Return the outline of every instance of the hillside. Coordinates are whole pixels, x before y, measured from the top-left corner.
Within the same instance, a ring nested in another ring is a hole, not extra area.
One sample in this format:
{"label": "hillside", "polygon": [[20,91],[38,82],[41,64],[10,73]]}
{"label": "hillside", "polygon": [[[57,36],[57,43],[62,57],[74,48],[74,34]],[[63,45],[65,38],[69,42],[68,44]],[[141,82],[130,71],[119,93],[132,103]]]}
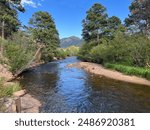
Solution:
{"label": "hillside", "polygon": [[60,42],[61,42],[60,45],[62,48],[67,48],[65,47],[74,46],[72,45],[77,46],[81,46],[81,45],[83,41],[83,40],[75,36],[71,36],[71,37],[61,39]]}

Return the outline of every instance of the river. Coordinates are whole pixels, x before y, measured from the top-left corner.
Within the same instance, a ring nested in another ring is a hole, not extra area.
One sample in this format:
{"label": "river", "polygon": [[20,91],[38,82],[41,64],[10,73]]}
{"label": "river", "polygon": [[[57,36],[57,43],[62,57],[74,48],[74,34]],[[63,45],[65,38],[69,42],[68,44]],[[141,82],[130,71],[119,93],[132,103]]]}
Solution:
{"label": "river", "polygon": [[115,80],[109,79],[105,77],[92,74],[87,72],[82,69],[78,68],[68,68],[67,65],[80,61],[75,57],[70,57],[63,60],[56,61],[47,63],[31,69],[22,75],[24,77],[20,81],[27,91],[32,94],[36,98],[41,101],[43,105],[40,109],[40,112],[49,113],[111,113],[137,113],[150,112],[150,87],[147,86],[128,83]]}

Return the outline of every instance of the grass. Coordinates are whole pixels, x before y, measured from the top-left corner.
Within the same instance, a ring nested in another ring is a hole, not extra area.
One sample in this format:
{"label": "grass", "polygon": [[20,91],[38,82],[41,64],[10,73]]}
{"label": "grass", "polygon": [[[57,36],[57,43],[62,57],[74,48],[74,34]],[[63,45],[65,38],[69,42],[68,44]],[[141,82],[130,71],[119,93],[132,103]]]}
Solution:
{"label": "grass", "polygon": [[142,77],[147,79],[150,80],[150,68],[146,68],[134,67],[117,64],[113,64],[107,63],[104,65],[106,68],[112,68],[110,69],[116,70],[125,74],[129,75],[133,75]]}
{"label": "grass", "polygon": [[5,84],[5,79],[1,77],[0,78],[0,113],[3,112],[5,112],[7,108],[6,107],[4,104],[3,98],[7,97],[5,98],[7,98],[12,96],[14,92],[21,90],[21,86],[17,83],[7,84]]}
{"label": "grass", "polygon": [[[3,78],[0,77],[0,99],[2,99],[2,98],[7,97],[11,97],[14,92],[21,90],[21,86],[17,83],[15,83],[11,85],[4,85],[4,83],[5,83]],[[0,112],[5,112],[6,110],[5,106],[4,106],[2,101],[1,103],[1,100],[0,101]]]}
{"label": "grass", "polygon": [[21,90],[21,86],[17,83],[13,83],[15,84],[11,85],[4,86],[4,81],[1,77],[0,79],[0,98],[7,97],[11,97],[14,92]]}

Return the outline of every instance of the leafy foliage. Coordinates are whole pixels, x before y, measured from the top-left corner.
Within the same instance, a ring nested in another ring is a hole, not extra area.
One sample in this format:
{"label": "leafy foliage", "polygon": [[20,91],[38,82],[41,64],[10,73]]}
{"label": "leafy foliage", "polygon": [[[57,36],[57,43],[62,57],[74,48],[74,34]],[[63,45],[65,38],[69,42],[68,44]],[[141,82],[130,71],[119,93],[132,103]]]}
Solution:
{"label": "leafy foliage", "polygon": [[63,48],[58,48],[57,50],[57,54],[56,52],[55,57],[59,58],[57,59],[64,58],[65,58],[69,56],[77,56],[79,52],[79,47],[73,46],[69,46],[71,47]]}
{"label": "leafy foliage", "polygon": [[146,66],[150,64],[150,39],[149,39],[145,36],[141,36],[137,35],[133,36],[128,36],[121,33],[118,33],[113,40],[103,41],[103,43],[93,47],[89,46],[89,44],[84,44],[80,50],[79,56],[80,55],[82,55],[81,59],[85,59],[85,60],[103,64],[108,62],[111,63],[122,63],[122,64],[138,66],[142,67]]}
{"label": "leafy foliage", "polygon": [[36,48],[35,43],[34,45],[32,39],[21,32],[17,32],[19,33],[14,34],[11,39],[6,40],[4,46],[5,44],[5,51],[4,56],[8,58],[8,64],[10,65],[11,69],[12,72],[14,73],[18,70],[22,68],[24,66],[32,59],[34,54],[36,50]]}

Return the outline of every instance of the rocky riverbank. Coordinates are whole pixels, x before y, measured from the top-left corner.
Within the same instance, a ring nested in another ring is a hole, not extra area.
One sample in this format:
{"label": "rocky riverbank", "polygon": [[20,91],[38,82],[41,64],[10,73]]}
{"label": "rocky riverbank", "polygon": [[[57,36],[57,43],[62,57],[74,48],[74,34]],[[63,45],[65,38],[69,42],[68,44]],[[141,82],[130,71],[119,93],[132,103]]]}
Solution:
{"label": "rocky riverbank", "polygon": [[[11,95],[5,95],[5,96],[0,98],[0,112],[13,113],[19,112],[24,113],[38,113],[41,105],[41,102],[35,98],[33,98],[35,97],[24,90],[20,90],[18,91],[13,93],[11,97],[9,96]],[[6,65],[1,65],[0,63],[0,79],[4,80],[0,83],[1,91],[2,95],[4,92],[2,91],[7,90],[7,87],[9,87],[9,88],[17,85],[20,83],[14,82],[6,82],[13,77],[12,73],[9,71],[9,67]],[[6,88],[1,88],[4,87]]]}

